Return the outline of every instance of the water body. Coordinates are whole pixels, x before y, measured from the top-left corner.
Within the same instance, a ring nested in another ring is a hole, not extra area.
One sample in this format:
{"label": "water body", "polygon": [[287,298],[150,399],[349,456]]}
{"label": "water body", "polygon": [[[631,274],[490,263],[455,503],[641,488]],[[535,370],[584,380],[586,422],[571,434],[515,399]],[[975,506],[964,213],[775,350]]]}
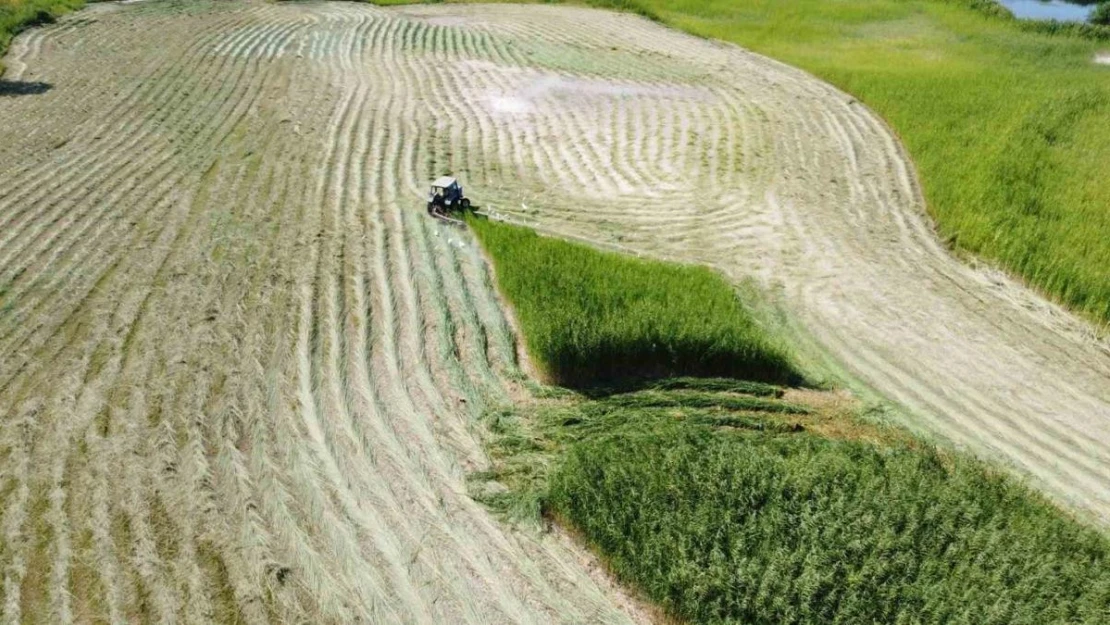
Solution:
{"label": "water body", "polygon": [[997,0],[1006,7],[1017,17],[1023,19],[1052,19],[1061,21],[1086,22],[1096,5],[1083,5],[1061,0]]}

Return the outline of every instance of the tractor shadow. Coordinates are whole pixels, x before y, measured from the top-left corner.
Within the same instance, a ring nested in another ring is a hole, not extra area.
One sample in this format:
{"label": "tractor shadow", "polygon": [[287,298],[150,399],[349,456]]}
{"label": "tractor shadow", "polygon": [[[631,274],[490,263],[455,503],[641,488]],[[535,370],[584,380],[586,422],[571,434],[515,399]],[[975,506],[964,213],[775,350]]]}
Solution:
{"label": "tractor shadow", "polygon": [[53,84],[42,82],[29,82],[0,80],[0,97],[11,97],[42,94],[53,88]]}

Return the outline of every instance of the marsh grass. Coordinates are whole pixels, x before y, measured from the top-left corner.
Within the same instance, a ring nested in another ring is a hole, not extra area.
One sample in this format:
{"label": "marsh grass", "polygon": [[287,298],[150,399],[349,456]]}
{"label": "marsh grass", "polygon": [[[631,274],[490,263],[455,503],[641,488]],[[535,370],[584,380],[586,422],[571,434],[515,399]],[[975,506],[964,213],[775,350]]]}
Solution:
{"label": "marsh grass", "polygon": [[825,439],[807,434],[779,434],[687,424],[679,426],[599,437],[573,445],[550,479],[544,506],[579,530],[619,578],[634,585],[668,612],[688,622],[819,623],[935,623],[1000,624],[1103,623],[1110,605],[1110,549],[1104,537],[1072,520],[1023,487],[965,458],[943,458],[932,451]]}
{"label": "marsh grass", "polygon": [[[602,559],[610,571],[681,622],[826,623],[843,622],[1008,624],[1103,623],[1110,603],[1110,548],[1104,536],[1080,524],[1025,487],[974,460],[930,448],[900,432],[860,421],[857,411],[826,411],[816,403],[795,414],[794,403],[731,392],[652,391],[661,401],[626,401],[644,393],[616,394],[597,399],[571,394],[485,414],[493,469],[471,476],[472,494],[495,511],[517,523],[557,522],[571,527]],[[852,436],[833,437],[815,433],[823,429],[852,432]]]}
{"label": "marsh grass", "polygon": [[494,265],[499,289],[513,306],[531,358],[550,381],[569,386],[583,387],[678,376],[718,376],[767,382],[794,382],[801,381],[784,346],[772,339],[724,278],[706,268],[633,258],[543,236],[528,229],[483,219],[470,219],[470,223]]}

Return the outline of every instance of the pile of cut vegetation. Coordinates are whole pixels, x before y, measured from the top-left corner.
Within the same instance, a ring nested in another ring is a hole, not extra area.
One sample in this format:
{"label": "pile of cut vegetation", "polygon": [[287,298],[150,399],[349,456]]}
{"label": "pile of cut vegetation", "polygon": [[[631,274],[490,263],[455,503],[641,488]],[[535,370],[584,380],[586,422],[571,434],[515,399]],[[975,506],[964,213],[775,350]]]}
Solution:
{"label": "pile of cut vegetation", "polygon": [[[995,624],[1104,623],[1110,615],[1110,541],[1017,482],[968,457],[931,448],[906,433],[863,420],[857,405],[759,382],[683,377],[590,387],[584,393],[545,386],[532,403],[486,414],[493,469],[471,476],[475,497],[511,519],[549,520],[569,526],[602,558],[611,572],[678,619],[702,623],[937,623]],[[558,364],[601,358],[607,374],[630,353],[670,353],[663,334],[654,351],[635,352],[627,346],[664,327],[680,330],[686,322],[703,332],[702,307],[667,310],[662,302],[685,302],[687,282],[670,278],[689,268],[627,259],[579,245],[548,240],[514,227],[491,222],[474,224],[494,263],[499,285],[518,309],[527,343],[544,358],[559,354]],[[648,296],[671,326],[618,322],[614,312],[628,310],[625,287]],[[780,351],[749,349],[732,355],[753,360],[732,365],[735,371],[759,371],[773,361],[782,373],[795,371]],[[698,294],[709,298],[722,326],[727,322],[723,299],[736,296],[723,280],[706,280]],[[746,345],[775,345],[749,317],[743,317]],[[607,341],[574,339],[594,325]],[[576,324],[568,334],[536,318]],[[659,271],[664,277],[647,283],[637,269]],[[562,271],[577,272],[568,281],[550,274]]]}

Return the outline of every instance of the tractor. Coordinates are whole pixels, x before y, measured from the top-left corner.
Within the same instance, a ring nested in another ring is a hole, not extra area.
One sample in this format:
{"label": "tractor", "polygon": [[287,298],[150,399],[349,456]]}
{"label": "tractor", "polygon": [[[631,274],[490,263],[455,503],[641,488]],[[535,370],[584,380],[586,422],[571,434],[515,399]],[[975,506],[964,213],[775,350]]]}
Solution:
{"label": "tractor", "polygon": [[470,209],[471,205],[469,198],[464,197],[464,192],[462,187],[454,177],[444,176],[437,179],[432,183],[430,192],[428,197],[427,208],[428,213],[434,217],[451,220],[449,213],[457,210],[466,211]]}

